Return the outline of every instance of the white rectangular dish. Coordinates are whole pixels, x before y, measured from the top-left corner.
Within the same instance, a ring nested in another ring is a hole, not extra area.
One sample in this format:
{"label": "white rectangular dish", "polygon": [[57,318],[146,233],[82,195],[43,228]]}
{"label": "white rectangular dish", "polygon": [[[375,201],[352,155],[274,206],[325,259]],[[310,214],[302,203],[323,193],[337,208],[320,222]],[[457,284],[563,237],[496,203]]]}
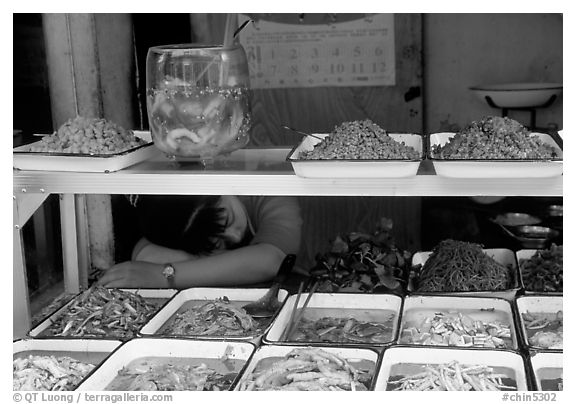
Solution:
{"label": "white rectangular dish", "polygon": [[[86,391],[103,391],[118,376],[118,372],[132,362],[139,359],[155,358],[164,360],[168,363],[177,363],[184,359],[194,360],[194,366],[198,366],[205,361],[210,363],[209,367],[215,366],[217,371],[238,373],[235,378],[239,376],[246,365],[255,348],[253,344],[245,342],[217,341],[202,341],[150,338],[134,339],[127,342],[118,349],[106,360],[87,378],[78,386],[77,390]],[[232,364],[233,369],[227,368]]]}
{"label": "white rectangular dish", "polygon": [[[359,345],[382,346],[392,343],[396,340],[402,300],[399,296],[388,294],[369,295],[365,294],[337,293],[314,293],[310,299],[302,318],[314,321],[324,317],[332,317],[340,319],[352,318],[361,322],[371,322],[383,324],[391,324],[391,333],[385,335],[385,340],[376,342],[369,341],[363,342],[331,342],[327,340],[319,341],[296,341],[292,339],[288,341],[281,340],[288,326],[297,295],[290,296],[263,339],[263,344],[296,345],[323,345],[354,346]],[[303,293],[298,303],[298,309],[302,308],[309,293]]]}
{"label": "white rectangular dish", "polygon": [[507,375],[507,379],[512,379],[517,387],[513,390],[524,391],[528,389],[526,373],[524,361],[521,355],[509,351],[445,348],[411,347],[392,347],[385,350],[375,384],[375,391],[385,391],[398,385],[389,386],[390,379],[398,379],[402,376],[410,376],[421,372],[425,369],[425,365],[436,365],[447,364],[456,360],[460,365],[471,366],[484,365],[494,368],[495,373]]}
{"label": "white rectangular dish", "polygon": [[[401,178],[415,176],[420,164],[424,157],[422,136],[416,134],[400,133],[390,133],[389,136],[395,140],[412,147],[420,154],[422,158],[409,160],[397,159],[382,160],[358,159],[331,159],[313,160],[300,158],[300,152],[312,150],[322,140],[308,135],[288,154],[287,159],[292,165],[296,175],[305,178]],[[329,134],[313,134],[323,139],[329,136]]]}
{"label": "white rectangular dish", "polygon": [[[184,338],[219,339],[224,339],[247,341],[258,343],[262,336],[270,326],[274,318],[267,319],[263,329],[245,336],[199,335],[177,335],[163,334],[163,329],[179,311],[194,303],[200,304],[220,298],[227,297],[234,306],[234,307],[239,308],[246,304],[257,300],[265,294],[269,290],[265,288],[254,288],[250,289],[234,288],[190,288],[179,292],[168,304],[154,316],[150,320],[140,331],[141,336],[156,336]],[[280,289],[278,293],[278,300],[282,305],[288,296],[288,292],[284,289]]]}
{"label": "white rectangular dish", "polygon": [[[532,295],[518,297],[515,302],[519,317],[519,326],[524,344],[532,349],[558,351],[562,351],[562,348],[557,348],[558,342],[562,347],[563,325],[560,325],[560,330],[556,329],[556,325],[563,324],[563,296]],[[529,313],[532,315],[537,314],[544,315],[549,319],[549,323],[543,327],[538,321],[532,330],[528,328],[531,322],[525,319],[525,315]]]}
{"label": "white rectangular dish", "polygon": [[523,289],[525,294],[530,295],[534,294],[538,294],[555,295],[562,296],[564,292],[552,292],[534,291],[526,288],[524,281],[524,277],[522,274],[522,261],[528,260],[536,254],[540,250],[534,249],[525,249],[516,251],[516,256],[519,268],[519,270],[521,285]]}
{"label": "white rectangular dish", "polygon": [[[508,299],[513,299],[520,288],[520,277],[518,271],[518,267],[515,254],[512,250],[500,248],[494,249],[483,249],[483,252],[499,263],[510,268],[509,274],[511,278],[511,283],[513,287],[509,289],[498,291],[484,291],[470,292],[466,291],[460,292],[434,292],[434,293],[455,295],[489,297],[498,297]],[[418,252],[413,255],[412,260],[412,265],[424,265],[427,260],[432,253],[432,251],[427,251],[425,252]],[[410,292],[418,294],[421,293],[416,290],[410,290]],[[427,294],[433,292],[422,292],[422,294]]]}
{"label": "white rectangular dish", "polygon": [[148,143],[119,153],[92,155],[84,154],[37,152],[30,152],[30,147],[38,142],[17,147],[13,149],[13,168],[21,170],[64,171],[89,172],[112,172],[117,171],[153,157],[160,152],[153,144],[149,131],[133,131],[136,137],[140,138]]}
{"label": "white rectangular dish", "polygon": [[537,390],[542,391],[556,391],[563,390],[560,386],[561,382],[563,385],[563,354],[550,352],[538,352],[530,356],[530,362]]}
{"label": "white rectangular dish", "polygon": [[[76,297],[82,295],[82,292],[58,309],[41,322],[28,333],[29,337],[40,338],[75,338],[73,337],[63,337],[42,335],[52,325],[55,319],[56,319],[69,310],[71,305],[74,304]],[[119,289],[122,291],[134,293],[140,295],[146,300],[152,302],[157,302],[159,306],[158,310],[178,292],[174,289]],[[95,338],[100,339],[108,337],[84,336],[88,339]]]}
{"label": "white rectangular dish", "polygon": [[531,136],[537,137],[547,144],[551,145],[557,150],[559,157],[548,160],[515,160],[493,159],[443,159],[434,157],[433,151],[433,147],[442,146],[448,142],[456,133],[448,132],[429,134],[428,157],[432,162],[437,175],[445,177],[458,178],[543,178],[560,176],[563,172],[563,151],[550,135],[541,133],[532,133]]}
{"label": "white rectangular dish", "polygon": [[[303,346],[295,345],[265,345],[260,347],[255,351],[243,372],[241,376],[237,381],[234,390],[239,390],[241,385],[256,369],[261,361],[265,360],[271,366],[276,361],[283,359],[285,355],[289,354],[292,350],[304,348]],[[371,362],[369,366],[372,369],[373,375],[369,390],[372,390],[378,365],[378,352],[374,350],[366,348],[338,347],[333,347],[319,346],[318,348],[347,360],[350,365],[358,367],[364,370],[367,369],[362,365],[367,365],[367,362]]]}
{"label": "white rectangular dish", "polygon": [[[426,320],[434,317],[439,314],[455,316],[466,316],[473,322],[480,321],[484,328],[489,328],[496,330],[501,326],[510,330],[510,338],[505,338],[494,333],[505,345],[501,349],[518,349],[518,338],[516,334],[514,318],[511,303],[504,299],[498,298],[488,298],[465,296],[419,296],[413,295],[405,297],[402,311],[400,331],[398,339],[398,344],[417,345],[438,345],[445,346],[450,345],[443,340],[437,341],[414,341],[415,336],[412,332],[413,327],[423,333],[422,327],[431,323]],[[491,339],[491,336],[476,339],[476,332],[462,333],[470,336],[466,342],[477,348],[486,349],[497,349],[483,347],[480,343],[484,339]],[[449,335],[449,330],[443,331],[440,323],[438,323],[437,335]],[[467,325],[471,328],[480,328],[473,325]],[[486,330],[485,334],[490,334],[490,330]]]}
{"label": "white rectangular dish", "polygon": [[[96,367],[101,363],[116,349],[123,343],[117,340],[98,340],[76,339],[22,339],[13,342],[13,359],[22,358],[27,358],[31,355],[38,356],[53,356],[56,358],[69,357],[84,363],[91,364]],[[84,378],[87,378],[94,370],[93,368]]]}

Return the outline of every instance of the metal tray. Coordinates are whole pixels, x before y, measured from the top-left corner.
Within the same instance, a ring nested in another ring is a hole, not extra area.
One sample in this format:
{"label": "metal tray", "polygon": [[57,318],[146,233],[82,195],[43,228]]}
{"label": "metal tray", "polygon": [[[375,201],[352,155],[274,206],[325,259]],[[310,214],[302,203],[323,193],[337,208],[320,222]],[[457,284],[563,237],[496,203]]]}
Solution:
{"label": "metal tray", "polygon": [[[333,309],[333,314],[329,313],[331,317],[344,318],[352,317],[360,321],[371,321],[378,322],[386,320],[377,316],[376,310],[387,310],[393,312],[393,326],[390,340],[382,343],[368,342],[350,342],[342,343],[299,341],[281,341],[281,337],[288,326],[297,296],[293,295],[289,297],[269,330],[265,335],[262,342],[266,344],[301,346],[321,345],[326,346],[384,346],[392,343],[397,339],[398,325],[402,303],[402,298],[392,294],[362,294],[340,293],[314,293],[311,298],[305,310],[316,309]],[[302,293],[297,308],[301,308],[306,300],[308,293]],[[324,317],[326,313],[314,317]]]}
{"label": "metal tray", "polygon": [[[497,297],[512,300],[516,295],[520,289],[520,278],[515,253],[508,249],[483,249],[483,252],[505,266],[511,267],[509,274],[512,278],[512,283],[513,287],[509,289],[498,291],[483,291],[471,292],[467,291],[459,292],[419,292],[416,290],[409,290],[409,292],[421,295],[429,295],[442,294],[459,296]],[[432,254],[432,250],[425,252],[418,252],[413,255],[412,260],[412,265],[424,265],[429,256]]]}
{"label": "metal tray", "polygon": [[[238,390],[242,382],[251,374],[256,368],[261,360],[269,358],[276,358],[280,360],[294,349],[303,348],[303,346],[297,345],[265,345],[258,348],[251,357],[241,376],[235,383],[234,390]],[[374,380],[378,371],[379,359],[379,355],[377,351],[368,348],[334,347],[319,346],[314,348],[319,348],[327,352],[335,354],[347,360],[353,367],[356,361],[366,360],[374,363],[374,374],[369,390],[373,390]]]}
{"label": "metal tray", "polygon": [[516,256],[518,264],[520,277],[521,286],[524,294],[529,295],[545,295],[562,296],[564,292],[552,292],[536,291],[527,289],[524,283],[524,278],[522,274],[522,271],[521,267],[524,260],[528,260],[535,254],[541,250],[535,249],[524,249],[516,251]]}
{"label": "metal tray", "polygon": [[[13,359],[22,358],[31,355],[65,357],[70,357],[79,361],[97,366],[101,363],[115,350],[123,343],[117,340],[99,340],[77,339],[21,339],[13,342]],[[94,369],[86,375],[85,379],[96,370]]]}
{"label": "metal tray", "polygon": [[91,376],[87,378],[78,386],[77,390],[84,391],[90,390],[95,391],[102,391],[115,379],[121,369],[137,359],[146,357],[169,358],[184,358],[197,359],[199,366],[202,360],[213,359],[224,361],[228,359],[240,360],[244,362],[236,378],[240,376],[255,348],[253,344],[245,342],[219,341],[200,341],[152,338],[134,339],[127,342],[118,349],[106,360],[94,370]]}
{"label": "metal tray", "polygon": [[447,143],[456,133],[448,132],[429,134],[428,157],[432,162],[437,175],[445,177],[458,178],[544,178],[560,176],[563,172],[563,154],[562,150],[558,144],[550,135],[541,133],[532,133],[531,135],[540,138],[543,142],[552,146],[556,149],[560,157],[548,160],[517,160],[495,159],[442,159],[433,156],[432,146],[441,146]]}
{"label": "metal tray", "polygon": [[558,391],[558,386],[550,382],[556,379],[563,379],[563,354],[559,353],[545,352],[537,352],[530,356],[530,363],[535,383],[538,391]]}
{"label": "metal tray", "polygon": [[[75,302],[76,298],[82,294],[81,292],[38,324],[37,326],[30,330],[28,334],[30,337],[39,338],[62,339],[75,338],[69,336],[63,337],[43,335],[44,331],[50,327],[56,318],[67,312],[70,306]],[[137,294],[150,301],[158,301],[163,304],[170,300],[178,291],[174,289],[118,289],[120,290]],[[115,339],[110,337],[85,336],[81,339]]]}
{"label": "metal tray", "polygon": [[[240,307],[250,302],[257,300],[265,294],[269,290],[265,288],[254,288],[250,289],[234,288],[191,288],[181,291],[153,317],[150,320],[140,331],[140,335],[145,336],[157,336],[177,338],[210,339],[248,341],[258,344],[263,335],[270,327],[274,318],[269,319],[269,322],[262,331],[246,336],[228,336],[184,335],[170,335],[160,334],[161,330],[182,307],[184,305],[192,301],[197,301],[199,302],[213,300],[226,296],[233,305]],[[278,293],[278,301],[283,304],[288,296],[288,292],[281,288]]]}
{"label": "metal tray", "polygon": [[[424,158],[422,135],[403,133],[389,133],[390,137],[397,141],[403,142],[408,146],[412,147],[421,154],[421,158],[413,160],[397,159],[382,160],[342,159],[309,160],[300,158],[300,152],[312,150],[322,140],[308,135],[288,154],[287,159],[292,165],[297,176],[308,178],[401,178],[415,176],[421,162]],[[321,138],[326,138],[330,134],[314,134]]]}
{"label": "metal tray", "polygon": [[466,365],[484,365],[501,368],[496,370],[498,374],[504,372],[516,381],[516,390],[521,391],[528,390],[526,372],[526,368],[523,357],[518,353],[502,350],[490,350],[468,349],[444,348],[412,347],[392,347],[385,350],[379,372],[376,379],[375,388],[376,391],[383,391],[387,389],[388,381],[391,377],[397,376],[392,368],[396,365],[403,365],[408,366],[434,364],[446,364],[452,361],[457,361],[461,364]]}
{"label": "metal tray", "polygon": [[148,159],[154,156],[160,152],[152,143],[150,132],[146,131],[133,131],[134,135],[146,141],[147,143],[119,153],[111,154],[80,154],[52,152],[30,152],[30,147],[38,142],[17,147],[13,149],[13,168],[21,170],[64,171],[87,172],[114,172]]}
{"label": "metal tray", "polygon": [[518,297],[515,302],[518,315],[519,328],[522,335],[522,340],[525,346],[533,350],[549,352],[562,352],[564,349],[545,348],[533,345],[529,342],[529,338],[525,320],[523,318],[522,314],[527,312],[536,313],[547,313],[553,315],[563,310],[563,296],[537,295],[531,295]]}
{"label": "metal tray", "polygon": [[[432,316],[437,312],[454,313],[461,312],[465,310],[467,315],[474,320],[479,320],[485,323],[489,323],[498,320],[510,326],[511,336],[511,346],[502,349],[509,349],[517,350],[519,347],[512,307],[511,303],[505,299],[497,298],[488,298],[465,296],[424,296],[413,295],[405,298],[403,304],[400,330],[397,344],[422,346],[422,344],[416,344],[403,340],[403,332],[408,326],[412,326],[420,324],[428,317]],[[479,349],[500,349],[498,348],[489,348],[479,347]]]}

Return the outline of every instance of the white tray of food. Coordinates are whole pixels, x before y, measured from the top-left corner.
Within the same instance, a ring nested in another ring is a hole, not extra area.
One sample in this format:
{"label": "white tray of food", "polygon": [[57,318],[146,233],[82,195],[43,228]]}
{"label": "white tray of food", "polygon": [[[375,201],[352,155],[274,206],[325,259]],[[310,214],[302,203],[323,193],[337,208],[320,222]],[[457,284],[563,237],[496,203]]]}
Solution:
{"label": "white tray of food", "polygon": [[542,391],[563,391],[563,354],[554,352],[538,352],[530,356],[530,361],[537,390]]}
{"label": "white tray of food", "polygon": [[420,163],[424,159],[422,136],[417,134],[399,133],[390,133],[389,135],[394,141],[401,142],[415,149],[418,154],[418,158],[404,159],[332,159],[304,159],[301,155],[303,151],[312,151],[314,146],[322,141],[318,138],[324,139],[331,134],[313,134],[318,137],[307,136],[288,154],[287,159],[292,165],[296,175],[307,178],[401,178],[415,176],[418,170]]}
{"label": "white tray of food", "polygon": [[199,341],[151,338],[129,340],[118,349],[93,372],[77,389],[83,391],[97,391],[170,390],[228,390],[242,371],[255,348],[253,344],[245,342],[217,341]]}
{"label": "white tray of food", "polygon": [[[274,318],[255,319],[250,316],[242,309],[243,305],[257,300],[266,294],[267,288],[190,288],[180,292],[139,331],[142,336],[161,336],[165,337],[215,339],[228,339],[258,342],[269,327]],[[282,304],[288,296],[288,292],[281,288],[278,293],[278,301]],[[220,321],[215,321],[214,316],[218,316]]]}
{"label": "white tray of food", "polygon": [[511,303],[503,299],[462,296],[419,296],[411,295],[404,299],[398,343],[410,345],[441,346],[470,347],[488,349],[518,349],[518,339],[515,331],[514,320]]}
{"label": "white tray of food", "polygon": [[[438,291],[438,292],[419,291],[417,287],[409,292],[419,294],[438,293],[442,294],[459,295],[467,296],[467,295],[483,297],[497,297],[509,299],[513,299],[520,288],[520,282],[517,263],[515,254],[512,250],[500,248],[494,248],[492,249],[482,249],[484,253],[509,269],[508,274],[508,286],[506,289],[496,290],[463,291],[455,292]],[[432,253],[432,251],[416,252],[412,258],[412,266],[420,265],[424,266],[426,262]],[[419,271],[418,276],[421,275]]]}
{"label": "white tray of food", "polygon": [[530,295],[516,298],[516,306],[518,311],[523,341],[529,348],[541,350],[557,350],[561,351],[563,348],[563,300],[562,296],[558,296]]}
{"label": "white tray of food", "polygon": [[513,390],[524,391],[528,389],[524,360],[521,355],[510,351],[446,348],[411,347],[392,347],[385,350],[375,384],[375,391],[396,390],[419,390],[423,391],[434,390],[496,390],[509,391]]}
{"label": "white tray of food", "polygon": [[335,293],[314,293],[302,314],[301,309],[308,297],[308,293],[303,293],[298,303],[298,308],[293,318],[301,314],[300,320],[294,325],[288,337],[286,335],[297,296],[293,295],[289,297],[269,330],[263,338],[263,343],[268,344],[311,345],[326,345],[351,346],[360,345],[381,346],[393,343],[396,339],[402,300],[399,296],[388,294],[369,295],[365,294]]}
{"label": "white tray of food", "polygon": [[[134,337],[142,326],[168,301],[178,292],[174,289],[106,289],[101,287],[95,288],[93,287],[79,294],[63,306],[51,314],[28,333],[29,337],[40,338],[97,338],[128,339]],[[134,302],[126,301],[125,297],[132,297],[140,302],[142,307],[134,307]],[[119,301],[120,297],[125,298],[121,306],[109,302]],[[84,303],[80,301],[83,296],[87,297]],[[102,307],[101,302],[106,302]]]}
{"label": "white tray of food", "polygon": [[87,172],[114,172],[133,165],[148,159],[156,155],[161,152],[154,145],[149,131],[133,131],[135,136],[145,142],[141,145],[117,153],[107,154],[93,154],[50,152],[38,152],[30,151],[31,147],[38,145],[40,141],[17,147],[13,149],[13,168],[21,170],[64,171]]}
{"label": "white tray of food", "polygon": [[[540,294],[563,295],[563,273],[562,246],[552,246],[551,249],[544,250],[530,249],[525,249],[516,251],[517,262],[518,262],[522,288],[526,294]],[[536,261],[543,260],[544,255],[548,257],[546,260],[547,264],[544,266],[536,266]],[[536,254],[540,254],[539,258]]]}
{"label": "white tray of food", "polygon": [[550,145],[556,150],[558,157],[546,160],[529,159],[523,160],[488,159],[456,159],[440,158],[434,155],[433,147],[445,145],[457,133],[449,132],[429,134],[429,158],[432,162],[437,175],[445,177],[458,178],[543,178],[560,176],[563,172],[563,154],[562,150],[554,139],[549,134],[533,133],[530,135],[541,139],[543,143]]}
{"label": "white tray of food", "polygon": [[356,390],[372,390],[374,379],[377,369],[379,356],[377,351],[365,348],[337,347],[318,347],[287,345],[264,345],[255,351],[234,389],[242,391],[249,390],[319,390],[323,388],[327,390],[331,387],[335,389]]}
{"label": "white tray of food", "polygon": [[[79,383],[90,375],[93,370],[121,345],[121,341],[105,340],[59,339],[21,339],[13,342],[13,374],[14,390],[74,390]],[[47,372],[46,369],[54,369],[54,372]]]}

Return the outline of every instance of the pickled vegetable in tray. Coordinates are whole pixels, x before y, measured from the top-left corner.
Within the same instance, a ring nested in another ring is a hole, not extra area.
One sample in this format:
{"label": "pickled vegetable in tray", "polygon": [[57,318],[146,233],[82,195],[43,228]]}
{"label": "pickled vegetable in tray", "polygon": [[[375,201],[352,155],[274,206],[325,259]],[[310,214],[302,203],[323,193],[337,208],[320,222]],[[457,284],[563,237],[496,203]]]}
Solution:
{"label": "pickled vegetable in tray", "polygon": [[521,259],[519,263],[523,286],[527,291],[536,292],[563,292],[563,246],[557,246],[553,244],[550,249],[540,250],[536,251],[533,256],[528,259]]}
{"label": "pickled vegetable in tray", "polygon": [[308,391],[353,391],[368,390],[374,373],[375,363],[365,360],[353,364],[348,360],[338,355],[319,348],[296,348],[282,358],[276,357],[265,358],[258,362],[253,372],[248,375],[239,385],[239,390],[288,390],[297,391],[301,390]]}
{"label": "pickled vegetable in tray", "polygon": [[563,312],[559,311],[555,313],[539,312],[523,312],[521,314],[529,344],[533,347],[545,349],[563,349]]}
{"label": "pickled vegetable in tray", "polygon": [[15,358],[13,361],[13,390],[40,391],[56,391],[73,390],[92,370],[95,366],[92,364],[82,362],[67,356],[57,357],[53,355],[29,355],[26,357]]}
{"label": "pickled vegetable in tray", "polygon": [[381,218],[376,226],[376,230],[372,233],[353,232],[343,235],[339,235],[333,240],[329,251],[317,257],[315,266],[310,270],[310,274],[319,282],[317,292],[366,292],[371,293],[394,292],[399,293],[405,291],[410,265],[411,253],[397,247],[392,233],[393,221],[387,218]]}
{"label": "pickled vegetable in tray", "polygon": [[104,337],[124,339],[129,339],[135,336],[139,330],[145,323],[159,308],[159,303],[148,301],[138,294],[117,289],[109,289],[94,285],[72,300],[61,314],[50,320],[52,324],[42,332],[41,336],[94,337]]}

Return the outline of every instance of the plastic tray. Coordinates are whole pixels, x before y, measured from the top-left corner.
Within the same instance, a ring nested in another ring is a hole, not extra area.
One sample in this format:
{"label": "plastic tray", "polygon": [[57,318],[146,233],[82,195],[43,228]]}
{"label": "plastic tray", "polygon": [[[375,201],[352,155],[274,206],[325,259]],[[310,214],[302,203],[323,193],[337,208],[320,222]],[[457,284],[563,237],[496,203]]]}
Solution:
{"label": "plastic tray", "polygon": [[[512,278],[512,283],[513,287],[509,289],[500,291],[484,291],[470,292],[466,291],[460,292],[419,292],[416,290],[410,290],[411,293],[426,295],[431,294],[443,294],[469,296],[492,297],[497,297],[512,300],[520,289],[520,278],[515,253],[508,249],[483,249],[484,252],[498,262],[506,266],[511,268],[509,273]],[[412,260],[412,265],[424,265],[426,261],[432,253],[432,251],[427,251],[425,252],[418,252],[413,255]]]}
{"label": "plastic tray", "polygon": [[437,175],[445,177],[460,178],[543,178],[560,176],[563,172],[563,154],[562,150],[556,141],[549,134],[533,133],[530,135],[540,138],[543,142],[552,146],[557,150],[560,157],[548,160],[517,160],[495,159],[443,159],[434,157],[432,147],[441,146],[447,143],[456,133],[433,133],[429,137],[428,157],[432,162]]}
{"label": "plastic tray", "polygon": [[[53,321],[63,314],[67,312],[70,305],[72,305],[75,301],[77,296],[81,295],[83,293],[80,293],[63,306],[55,311],[42,321],[27,334],[31,337],[38,338],[45,338],[58,339],[63,338],[70,339],[75,338],[70,336],[60,337],[51,335],[49,336],[42,335],[44,331],[52,325]],[[151,300],[153,301],[158,300],[162,303],[164,303],[171,299],[178,291],[174,289],[119,289],[123,291],[135,293],[141,296],[147,300]],[[87,336],[79,337],[79,338],[86,339],[115,339],[111,337]]]}
{"label": "plastic tray", "polygon": [[[116,349],[122,344],[119,340],[98,340],[76,339],[22,339],[13,342],[13,359],[30,356],[31,355],[63,357],[70,357],[79,361],[97,366],[101,363]],[[86,375],[86,379],[95,369]]]}
{"label": "plastic tray", "polygon": [[[420,164],[424,157],[422,136],[416,134],[398,133],[389,133],[390,137],[397,141],[403,142],[420,153],[421,158],[413,160],[395,159],[384,160],[340,159],[332,159],[312,160],[300,158],[300,152],[312,150],[321,140],[308,135],[288,154],[287,159],[292,165],[297,176],[308,178],[399,178],[415,176]],[[314,135],[323,138],[330,134],[316,134]]]}
{"label": "plastic tray", "polygon": [[[141,336],[159,336],[162,328],[183,305],[191,301],[204,301],[213,300],[226,296],[233,304],[238,302],[238,307],[253,301],[257,300],[265,294],[269,290],[265,288],[242,289],[240,288],[189,288],[191,289],[182,290],[140,330]],[[245,341],[249,341],[258,344],[262,336],[271,325],[274,317],[272,317],[269,324],[260,332],[245,336],[232,336],[166,335],[162,334],[163,337],[190,338],[213,339],[221,339]],[[288,292],[284,289],[280,289],[278,295],[279,302],[283,304],[288,296]]]}
{"label": "plastic tray", "polygon": [[114,154],[97,154],[97,155],[48,152],[30,152],[30,147],[38,142],[17,147],[13,149],[13,168],[23,170],[62,171],[89,172],[114,172],[148,159],[161,152],[152,143],[150,132],[146,131],[133,131],[135,136],[140,138],[148,143]]}
{"label": "plastic tray", "polygon": [[537,295],[535,294],[541,295],[562,296],[564,292],[553,292],[535,291],[527,289],[524,283],[524,279],[521,268],[522,261],[529,259],[540,250],[536,249],[524,249],[516,251],[516,256],[518,264],[521,286],[523,290],[525,295]]}
{"label": "plastic tray", "polygon": [[545,352],[537,352],[530,357],[530,362],[537,390],[542,391],[558,391],[557,385],[546,383],[542,381],[558,379],[563,379],[563,354],[559,353]]}
{"label": "plastic tray", "polygon": [[[343,294],[319,293],[314,293],[311,298],[305,310],[316,309],[334,309],[334,313],[328,315],[333,317],[344,318],[352,317],[360,321],[384,322],[387,318],[380,318],[372,310],[385,310],[393,312],[393,326],[390,341],[379,343],[370,342],[362,343],[349,342],[343,343],[318,342],[304,341],[281,341],[281,337],[288,326],[297,296],[293,295],[289,297],[281,311],[276,318],[270,329],[263,338],[263,344],[273,344],[299,346],[319,345],[328,346],[336,345],[341,346],[381,346],[388,345],[396,340],[402,301],[400,297],[390,294],[380,294],[376,295],[341,293]],[[306,300],[308,293],[302,293],[297,308],[301,308]],[[317,318],[326,316],[325,312]]]}
{"label": "plastic tray", "polygon": [[392,347],[385,350],[379,372],[376,379],[375,390],[380,391],[386,390],[389,378],[398,375],[392,374],[392,367],[395,365],[405,364],[407,365],[446,364],[452,361],[457,361],[462,365],[486,365],[492,367],[504,368],[504,370],[500,369],[496,369],[497,373],[507,372],[516,382],[516,390],[521,391],[528,390],[525,364],[522,356],[514,352],[499,350],[460,349],[450,348],[405,347]]}
{"label": "plastic tray", "polygon": [[[420,344],[416,344],[409,342],[403,340],[403,332],[409,325],[414,327],[413,323],[417,325],[422,323],[426,317],[432,317],[436,312],[451,313],[466,311],[465,313],[474,320],[479,320],[485,323],[489,323],[495,320],[499,321],[510,326],[511,334],[511,345],[506,348],[515,350],[519,347],[517,333],[516,335],[515,324],[511,303],[505,299],[497,298],[462,296],[421,296],[413,295],[405,298],[403,305],[400,330],[398,340],[398,344],[414,345],[423,346]],[[479,349],[491,349],[489,348],[479,347]]]}
{"label": "plastic tray", "polygon": [[201,341],[147,338],[145,339],[134,339],[127,342],[105,361],[87,378],[76,388],[82,391],[91,390],[96,391],[105,389],[119,373],[117,372],[136,359],[148,357],[175,358],[188,358],[203,359],[219,359],[223,360],[227,358],[245,361],[242,368],[237,370],[240,376],[255,348],[253,344],[242,342],[220,341]]}
{"label": "plastic tray", "polygon": [[[265,345],[258,348],[254,353],[247,365],[242,375],[237,381],[234,390],[238,390],[242,382],[247,379],[250,374],[255,370],[261,360],[268,358],[276,358],[281,359],[294,349],[303,348],[301,345]],[[378,360],[379,356],[377,351],[366,348],[340,347],[331,347],[322,346],[316,347],[330,353],[336,354],[345,359],[353,366],[356,361],[363,360],[374,362],[374,376],[369,390],[373,390],[373,386],[376,374],[378,370]]]}
{"label": "plastic tray", "polygon": [[522,314],[527,312],[536,313],[549,313],[552,315],[560,311],[563,311],[563,296],[531,295],[527,296],[518,297],[515,302],[517,309],[519,320],[519,327],[522,334],[522,341],[528,348],[536,350],[562,352],[562,349],[548,349],[530,344],[525,322],[523,318]]}

